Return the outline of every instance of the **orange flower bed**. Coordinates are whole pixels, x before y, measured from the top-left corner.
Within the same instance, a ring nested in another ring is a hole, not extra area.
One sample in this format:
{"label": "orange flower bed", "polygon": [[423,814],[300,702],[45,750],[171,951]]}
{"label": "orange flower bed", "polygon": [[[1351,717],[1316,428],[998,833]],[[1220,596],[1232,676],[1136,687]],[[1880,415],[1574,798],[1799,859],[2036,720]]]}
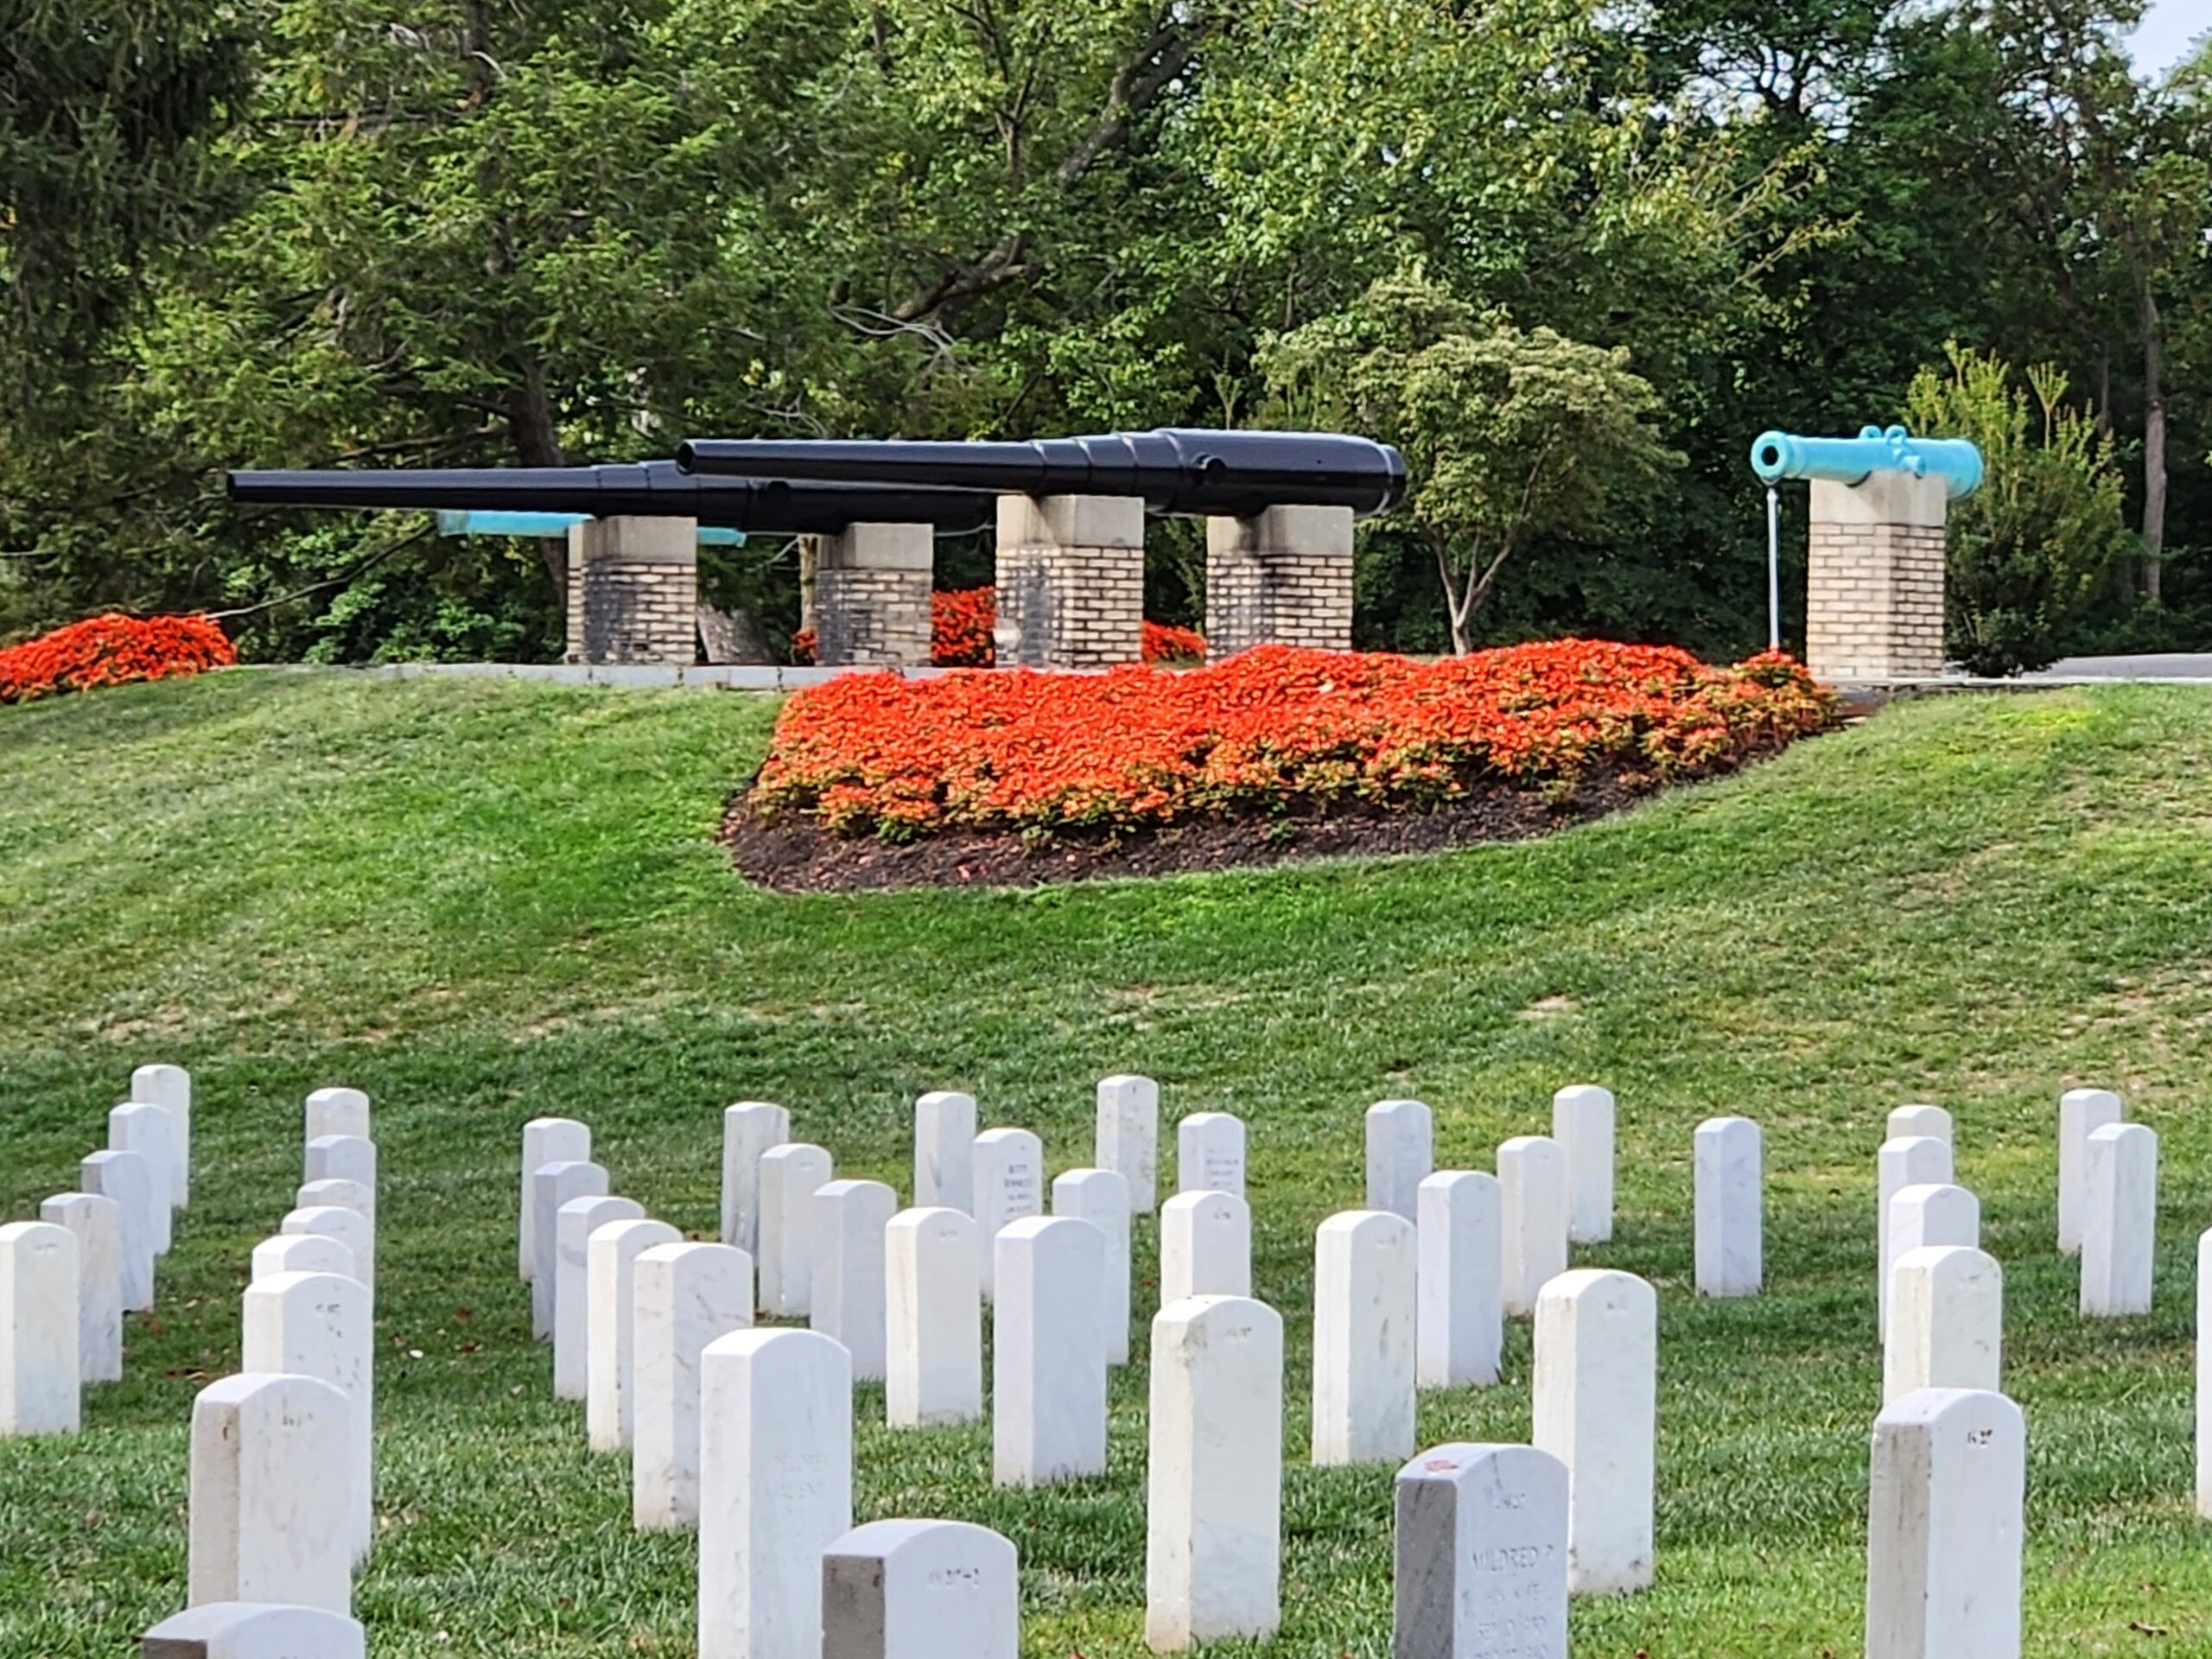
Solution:
{"label": "orange flower bed", "polygon": [[236,652],[219,625],[203,616],[165,616],[142,620],[109,613],[60,628],[36,639],[0,651],[0,703],[29,701],[67,691],[190,674],[236,662]]}
{"label": "orange flower bed", "polygon": [[[933,592],[931,663],[938,667],[989,667],[995,661],[995,588],[986,586],[971,589]],[[1141,654],[1145,662],[1204,661],[1207,643],[1198,631],[1145,620],[1141,622]],[[793,658],[803,664],[815,660],[816,631],[804,628],[792,636]]]}
{"label": "orange flower bed", "polygon": [[1487,786],[1564,787],[1600,768],[1634,785],[1718,772],[1830,723],[1834,700],[1792,658],[1767,653],[1732,668],[1707,666],[1681,650],[1572,640],[1532,644],[1437,662],[1268,645],[1189,673],[1131,666],[1094,676],[999,671],[910,682],[890,675],[854,675],[795,694],[785,704],[749,803],[761,818],[802,813],[832,832],[905,839],[950,828],[1027,832],[1154,828],[1201,816],[1264,817],[1351,804],[1433,808]]}

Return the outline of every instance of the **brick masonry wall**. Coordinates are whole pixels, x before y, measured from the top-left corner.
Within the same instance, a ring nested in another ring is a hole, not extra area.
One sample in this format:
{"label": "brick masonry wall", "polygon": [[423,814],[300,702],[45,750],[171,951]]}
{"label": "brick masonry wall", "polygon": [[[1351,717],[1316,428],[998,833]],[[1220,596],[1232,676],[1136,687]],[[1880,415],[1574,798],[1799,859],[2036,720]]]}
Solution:
{"label": "brick masonry wall", "polygon": [[879,664],[898,665],[927,665],[931,654],[931,571],[861,568],[818,568],[815,592],[817,663],[823,664]]}
{"label": "brick masonry wall", "polygon": [[998,665],[1062,669],[1092,668],[1135,662],[1141,659],[1143,583],[1142,548],[1001,543],[997,551],[995,573]]}
{"label": "brick masonry wall", "polygon": [[590,664],[647,664],[687,665],[696,661],[696,576],[695,565],[659,561],[639,563],[594,559],[570,564],[571,594],[568,619],[569,659]]}
{"label": "brick masonry wall", "polygon": [[1939,675],[1944,658],[1945,535],[1941,526],[1816,522],[1810,527],[1806,663],[1815,675],[1824,680],[1878,679]]}

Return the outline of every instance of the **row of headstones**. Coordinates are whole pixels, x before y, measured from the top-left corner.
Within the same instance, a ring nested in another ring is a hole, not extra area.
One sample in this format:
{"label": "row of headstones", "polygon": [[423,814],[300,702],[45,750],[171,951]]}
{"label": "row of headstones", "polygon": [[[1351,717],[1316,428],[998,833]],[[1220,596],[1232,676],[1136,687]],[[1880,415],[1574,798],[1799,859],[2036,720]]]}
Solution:
{"label": "row of headstones", "polygon": [[149,1064],[133,1071],[130,1097],[108,1113],[107,1145],[81,1160],[79,1191],[54,1195],[41,1202],[39,1221],[0,1224],[0,1436],[76,1433],[80,1427],[83,1388],[121,1380],[124,1375],[124,1314],[153,1308],[156,1261],[172,1249],[175,1213],[185,1208],[189,1197],[191,1079],[181,1066]]}
{"label": "row of headstones", "polygon": [[316,1090],[304,1101],[303,1179],[276,1233],[253,1246],[249,1283],[241,1298],[241,1369],[198,1393],[190,1419],[187,1611],[148,1634],[148,1655],[359,1654],[362,1638],[350,1615],[353,1573],[368,1557],[373,1541],[374,1258],[378,1171],[366,1094],[343,1087]]}
{"label": "row of headstones", "polygon": [[[850,1414],[813,1409],[850,1387],[838,1345],[810,1332],[760,1332],[717,1341],[709,1354],[711,1434],[774,1449],[775,1479],[715,1491],[709,1523],[724,1547],[711,1580],[702,1563],[700,1659],[1015,1659],[1019,1652],[1018,1556],[1013,1542],[988,1529],[951,1520],[890,1520],[850,1529]],[[2019,1652],[2025,1435],[2018,1408],[1993,1392],[1927,1389],[1885,1408],[1872,1442],[1865,1648],[1870,1659],[2016,1659]],[[1451,1443],[1421,1452],[1395,1480],[1392,1652],[1413,1659],[1567,1659],[1567,1599],[1574,1567],[1572,1471],[1560,1459],[1535,1446]],[[1280,1358],[1280,1325],[1254,1319],[1269,1311],[1239,1299],[1202,1299],[1160,1317],[1182,1325],[1163,1344],[1181,1371],[1154,1378],[1155,1413],[1179,1421],[1154,1440],[1147,1562],[1148,1646],[1173,1652],[1214,1636],[1266,1636],[1278,1622],[1279,1491],[1242,1443],[1225,1449],[1189,1429],[1199,1415],[1218,1420],[1243,1403],[1213,1390],[1265,1382],[1269,1337]],[[143,1659],[363,1659],[362,1630],[349,1616],[312,1607],[225,1601],[197,1607],[148,1633]],[[264,1417],[251,1426],[259,1461],[311,1484],[313,1444],[295,1422]],[[1188,1363],[1204,1344],[1226,1340],[1240,1351],[1194,1388]],[[1161,1528],[1159,1509],[1203,1497],[1203,1523]]]}

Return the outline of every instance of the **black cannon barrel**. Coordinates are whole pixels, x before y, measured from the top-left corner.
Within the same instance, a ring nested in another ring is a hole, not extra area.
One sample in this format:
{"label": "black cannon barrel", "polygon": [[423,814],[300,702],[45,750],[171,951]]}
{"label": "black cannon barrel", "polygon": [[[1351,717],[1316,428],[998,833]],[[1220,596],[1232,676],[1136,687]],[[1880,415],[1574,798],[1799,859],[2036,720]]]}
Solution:
{"label": "black cannon barrel", "polygon": [[685,474],[671,461],[564,467],[376,470],[232,471],[226,480],[231,501],[262,505],[366,510],[454,509],[530,511],[589,516],[695,517],[702,525],[767,533],[833,533],[861,522],[929,523],[941,534],[970,534],[993,522],[996,496],[988,491]]}
{"label": "black cannon barrel", "polygon": [[680,445],[677,464],[687,474],[980,489],[1041,496],[1080,493],[1143,498],[1155,513],[1244,517],[1276,505],[1343,505],[1362,517],[1389,512],[1404,494],[1407,469],[1397,449],[1366,438],[1340,434],[1161,429],[1155,431],[1016,442],[982,442],[696,439]]}

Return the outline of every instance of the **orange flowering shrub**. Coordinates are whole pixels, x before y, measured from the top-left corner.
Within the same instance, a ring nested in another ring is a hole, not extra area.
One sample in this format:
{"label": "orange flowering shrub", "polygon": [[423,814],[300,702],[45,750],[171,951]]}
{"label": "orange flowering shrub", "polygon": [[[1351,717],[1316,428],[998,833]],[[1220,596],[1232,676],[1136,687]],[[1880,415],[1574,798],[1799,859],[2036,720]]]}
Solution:
{"label": "orange flowering shrub", "polygon": [[995,588],[986,586],[967,590],[932,592],[931,599],[932,628],[931,663],[942,667],[988,667],[995,661],[994,630],[995,622]]}
{"label": "orange flowering shrub", "polygon": [[111,684],[175,677],[236,662],[235,650],[219,626],[204,616],[167,616],[137,620],[118,613],[107,613],[64,626],[36,639],[0,651],[0,703],[28,701],[58,693]]}
{"label": "orange flowering shrub", "polygon": [[1789,658],[1768,653],[1732,669],[1707,666],[1680,650],[1571,640],[1516,646],[1440,662],[1264,645],[1211,667],[1178,674],[1135,665],[1091,676],[1004,671],[909,682],[890,675],[855,675],[795,694],[785,705],[750,803],[760,815],[807,814],[830,831],[903,839],[951,827],[1021,832],[1157,827],[1190,817],[1323,811],[1340,803],[1428,808],[1490,783],[1561,786],[1604,768],[1634,784],[1713,773],[1827,725],[1834,700]]}
{"label": "orange flowering shrub", "polygon": [[1204,662],[1208,646],[1203,634],[1195,630],[1144,620],[1141,626],[1141,657],[1147,663]]}
{"label": "orange flowering shrub", "polygon": [[[995,588],[987,586],[964,590],[932,592],[931,600],[932,626],[931,664],[940,667],[989,667],[995,663]],[[1146,662],[1203,661],[1206,652],[1205,639],[1198,631],[1146,620],[1141,623],[1141,655]],[[804,664],[814,662],[817,642],[814,629],[801,629],[791,637],[794,660]]]}

